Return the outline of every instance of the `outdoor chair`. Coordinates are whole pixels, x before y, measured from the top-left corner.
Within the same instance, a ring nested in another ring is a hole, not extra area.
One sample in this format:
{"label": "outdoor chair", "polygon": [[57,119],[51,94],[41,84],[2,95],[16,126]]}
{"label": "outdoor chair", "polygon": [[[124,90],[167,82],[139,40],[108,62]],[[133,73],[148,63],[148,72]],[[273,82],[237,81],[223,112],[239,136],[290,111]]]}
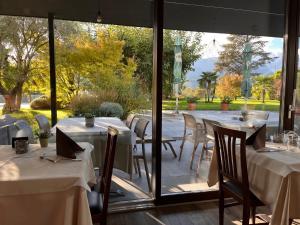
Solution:
{"label": "outdoor chair", "polygon": [[93,223],[100,223],[100,225],[107,225],[107,219],[108,203],[110,194],[110,190],[112,175],[114,161],[116,148],[116,144],[118,135],[118,130],[112,127],[108,127],[108,132],[106,145],[104,165],[100,178],[100,188],[99,192],[95,191],[87,192],[87,195],[91,214]]}
{"label": "outdoor chair", "polygon": [[8,114],[3,114],[5,115],[0,116],[0,127],[13,124],[14,123],[18,120],[17,119],[13,117]]}
{"label": "outdoor chair", "polygon": [[32,129],[29,125],[25,120],[18,120],[15,124],[15,125],[17,128],[16,137],[28,137],[28,139],[29,143],[33,143],[35,142],[33,133]]}
{"label": "outdoor chair", "polygon": [[249,110],[247,111],[243,111],[242,114],[243,118],[245,121],[252,120],[268,120],[269,116],[269,112],[254,110]]}
{"label": "outdoor chair", "polygon": [[134,120],[138,117],[134,114],[129,114],[127,118],[126,117],[125,125],[130,129],[132,129],[132,127]]}
{"label": "outdoor chair", "polygon": [[146,129],[149,123],[149,121],[145,119],[141,118],[140,117],[135,126],[134,131],[136,135],[136,144],[141,144],[142,148],[142,153],[140,154],[137,153],[137,149],[135,149],[133,157],[134,161],[134,166],[136,173],[137,171],[139,175],[141,178],[141,172],[140,167],[139,160],[142,159],[144,164],[147,182],[148,184],[149,191],[151,191],[151,187],[150,178],[146,157],[145,146],[145,135]]}
{"label": "outdoor chair", "polygon": [[182,154],[184,145],[187,140],[192,142],[193,144],[193,148],[190,163],[190,169],[192,169],[194,157],[195,157],[195,153],[199,144],[199,143],[203,143],[203,146],[206,142],[206,136],[204,124],[196,121],[195,117],[189,114],[187,114],[183,113],[184,121],[184,133],[182,143],[180,147],[180,151],[179,160],[181,159]]}
{"label": "outdoor chair", "polygon": [[[216,148],[216,153],[218,165],[219,185],[219,225],[224,225],[224,208],[242,204],[243,206],[243,218],[242,225],[249,225],[250,212],[251,210],[253,224],[255,224],[256,212],[256,207],[265,205],[250,191],[248,178],[246,154],[246,132],[234,130],[214,125],[213,126]],[[224,204],[224,197],[231,197],[236,201],[232,203]],[[237,150],[237,145],[240,148]],[[235,143],[241,143],[238,145]],[[239,159],[240,163],[237,162]]]}
{"label": "outdoor chair", "polygon": [[[204,157],[204,153],[206,153],[206,157],[208,156],[209,150],[214,148],[215,139],[214,136],[213,125],[223,126],[218,122],[217,121],[205,119],[203,118],[202,120],[204,125],[205,133],[206,138],[202,148],[201,154],[198,161],[197,171],[199,171],[200,166],[201,162],[202,161]],[[209,143],[213,144],[211,145],[213,146],[209,146]]]}
{"label": "outdoor chair", "polygon": [[43,115],[36,115],[35,118],[38,124],[40,131],[40,133],[50,133],[51,127],[48,119]]}

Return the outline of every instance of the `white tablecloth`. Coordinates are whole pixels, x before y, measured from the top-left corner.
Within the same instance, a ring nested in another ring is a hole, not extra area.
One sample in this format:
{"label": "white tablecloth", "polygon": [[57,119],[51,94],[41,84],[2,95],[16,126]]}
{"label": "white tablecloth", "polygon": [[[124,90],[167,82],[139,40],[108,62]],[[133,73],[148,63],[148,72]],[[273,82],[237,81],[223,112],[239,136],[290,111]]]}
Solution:
{"label": "white tablecloth", "polygon": [[88,142],[94,145],[94,150],[95,154],[94,165],[101,166],[103,162],[107,133],[107,126],[113,126],[119,130],[114,167],[123,171],[131,175],[132,173],[132,162],[133,158],[132,151],[132,147],[135,142],[135,136],[133,132],[118,118],[114,117],[95,117],[95,126],[91,128],[85,127],[85,118],[67,118],[59,121],[56,126],[52,128],[52,132],[55,138],[56,128],[57,127],[67,134],[73,139],[78,142]]}
{"label": "white tablecloth", "polygon": [[91,158],[91,152],[93,148],[89,143],[81,143],[79,144],[87,150],[77,154],[77,158],[83,159],[80,161],[74,161],[61,159],[56,164],[45,159],[40,159],[40,156],[43,151],[49,157],[56,157],[55,148],[55,144],[48,145],[50,146],[42,150],[38,145],[30,145],[30,149],[28,153],[17,156],[11,146],[4,145],[0,146],[0,224],[7,225],[18,225],[22,224],[39,225],[92,225],[87,198],[86,191],[90,189],[88,183],[96,183],[96,179]]}
{"label": "white tablecloth", "polygon": [[[250,188],[253,193],[267,205],[271,205],[273,213],[272,218],[271,225],[288,225],[288,218],[300,218],[300,211],[299,207],[300,199],[300,153],[284,151],[276,152],[256,152],[252,147],[248,147],[246,152],[247,158],[248,174],[249,178]],[[215,185],[218,181],[216,154],[213,154],[212,160],[209,172],[208,181],[208,185],[211,186]],[[268,143],[266,147],[279,148],[285,148],[281,145]]]}

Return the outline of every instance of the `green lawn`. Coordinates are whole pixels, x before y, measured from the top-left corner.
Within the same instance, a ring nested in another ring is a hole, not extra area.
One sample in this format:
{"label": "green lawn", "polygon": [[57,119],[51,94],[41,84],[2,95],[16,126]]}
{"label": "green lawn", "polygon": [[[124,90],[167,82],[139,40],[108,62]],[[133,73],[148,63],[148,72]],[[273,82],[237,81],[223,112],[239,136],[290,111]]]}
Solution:
{"label": "green lawn", "polygon": [[[38,126],[34,118],[34,116],[38,114],[42,114],[46,116],[51,121],[51,110],[42,110],[22,109],[21,111],[10,114],[14,117],[20,119],[26,119],[33,128],[33,130],[37,130]],[[248,100],[248,108],[258,110],[275,111],[279,111],[279,101],[275,100],[267,100],[264,104],[260,101],[254,100]],[[220,110],[220,99],[215,99],[213,103],[206,103],[202,100],[198,100],[197,105],[197,110]],[[230,105],[230,110],[240,110],[244,105],[244,99],[240,99],[233,101]],[[175,110],[175,100],[163,100],[163,110]],[[57,113],[58,120],[62,119],[73,114],[70,110],[58,110]],[[187,104],[186,100],[179,100],[179,110],[187,110]],[[2,113],[0,109],[0,116]]]}
{"label": "green lawn", "polygon": [[[266,100],[264,104],[262,101],[254,100],[250,99],[252,100],[248,100],[248,108],[254,110],[278,111],[279,111],[280,102],[277,100]],[[220,110],[220,99],[215,99],[213,103],[205,103],[204,100],[198,100],[197,103],[197,110]],[[243,99],[237,99],[230,104],[229,109],[230,110],[241,110],[245,103]],[[174,110],[175,108],[175,103],[176,103],[174,99],[170,100],[163,100],[163,110]],[[179,110],[187,110],[188,105],[186,101],[187,100],[179,100]]]}
{"label": "green lawn", "polygon": [[[12,116],[19,119],[23,119],[28,121],[31,126],[32,126],[34,131],[38,129],[38,125],[35,119],[34,120],[34,116],[38,114],[42,114],[45,115],[51,122],[51,111],[49,110],[39,110],[25,109],[21,109],[21,111],[13,113],[10,115]],[[62,119],[71,115],[71,112],[68,110],[58,110],[57,113],[58,120]],[[2,111],[0,109],[0,115],[2,115]]]}

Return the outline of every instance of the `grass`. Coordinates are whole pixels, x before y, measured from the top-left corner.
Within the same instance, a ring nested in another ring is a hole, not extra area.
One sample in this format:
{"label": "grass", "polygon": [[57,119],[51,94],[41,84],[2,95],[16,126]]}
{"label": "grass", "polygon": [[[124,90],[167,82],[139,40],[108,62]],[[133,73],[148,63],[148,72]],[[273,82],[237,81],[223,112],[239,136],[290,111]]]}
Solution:
{"label": "grass", "polygon": [[[262,101],[252,99],[247,101],[248,109],[256,110],[273,111],[279,111],[280,103],[278,100],[266,100],[264,104]],[[205,103],[204,100],[198,100],[197,103],[197,110],[220,110],[220,99],[215,99],[213,103]],[[244,99],[237,99],[230,104],[229,109],[230,110],[241,110],[244,105],[245,104]],[[176,101],[173,99],[169,100],[163,100],[163,104],[162,106],[163,110],[174,110],[175,108]],[[186,101],[187,100],[179,100],[179,110],[186,110],[188,109],[188,105]]]}
{"label": "grass", "polygon": [[[34,110],[25,108],[27,109],[21,109],[21,111],[10,114],[14,117],[18,119],[22,119],[27,120],[32,127],[34,131],[38,130],[38,126],[36,120],[35,122],[34,116],[38,114],[43,114],[51,121],[51,110]],[[264,104],[260,101],[256,100],[248,100],[248,108],[258,110],[275,111],[279,111],[280,102],[276,100],[267,100]],[[206,103],[202,100],[197,100],[197,110],[220,110],[220,99],[215,99],[213,103]],[[241,110],[245,103],[243,99],[238,99],[230,103],[229,110]],[[163,110],[174,110],[176,102],[173,98],[172,100],[163,100]],[[57,110],[57,116],[58,120],[68,117],[73,113],[69,110]],[[179,110],[188,110],[188,105],[186,100],[179,100]],[[0,111],[0,115],[2,115],[1,109]]]}
{"label": "grass", "polygon": [[[36,115],[41,114],[46,116],[49,120],[51,123],[51,111],[49,110],[38,110],[26,109],[22,109],[18,112],[16,112],[9,114],[12,116],[18,119],[23,119],[27,121],[32,127],[34,131],[38,130],[38,125],[34,117]],[[58,110],[57,113],[57,119],[59,120],[67,117],[71,115],[72,115],[71,111],[67,110]],[[2,115],[2,111],[0,109],[0,116]]]}

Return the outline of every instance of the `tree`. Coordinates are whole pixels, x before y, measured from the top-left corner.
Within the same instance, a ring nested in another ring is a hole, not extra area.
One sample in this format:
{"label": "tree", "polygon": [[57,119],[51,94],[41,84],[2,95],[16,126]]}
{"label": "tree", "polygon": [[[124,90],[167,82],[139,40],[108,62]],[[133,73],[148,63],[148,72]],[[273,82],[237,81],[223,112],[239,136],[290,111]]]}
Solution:
{"label": "tree", "polygon": [[[120,94],[127,95],[123,88],[132,88],[135,82],[133,75],[136,68],[136,62],[131,58],[125,58],[123,52],[124,42],[118,39],[115,32],[103,26],[94,27],[93,31],[85,30],[85,26],[79,25],[75,22],[69,22],[61,21],[56,28],[55,42],[56,56],[56,67],[57,93],[58,101],[64,105],[68,105],[73,98],[83,91],[90,92],[107,91],[105,92],[113,91],[117,92],[121,88],[125,93]],[[42,87],[44,86],[49,87],[48,54],[41,55],[32,63],[38,63],[40,68],[30,81]],[[38,83],[33,79],[38,76]],[[47,89],[44,93],[47,94]]]}
{"label": "tree", "polygon": [[223,45],[223,49],[220,53],[215,68],[216,72],[221,72],[237,74],[242,75],[244,66],[243,57],[243,51],[246,43],[249,42],[251,43],[252,51],[252,60],[250,66],[250,70],[252,71],[260,67],[260,66],[270,62],[274,60],[270,55],[270,53],[265,51],[264,48],[267,42],[260,39],[262,38],[256,36],[246,35],[229,35],[227,39],[228,39],[228,43]]}
{"label": "tree", "polygon": [[258,100],[262,99],[262,103],[265,103],[266,96],[271,96],[274,89],[274,78],[273,76],[269,76],[261,75],[253,78],[252,95],[258,99]]}
{"label": "tree", "polygon": [[[135,77],[137,77],[144,89],[149,94],[151,94],[152,86],[152,48],[153,34],[152,29],[144,28],[121,27],[112,25],[110,29],[114,29],[117,32],[120,39],[125,41],[124,52],[125,57],[133,57],[137,64],[137,68],[135,72]],[[180,34],[182,42],[182,74],[184,75],[187,71],[192,70],[194,62],[200,58],[203,47],[201,43],[201,33],[197,33],[178,31],[165,30],[164,33],[163,66],[163,94],[165,98],[171,97],[173,90],[173,77],[174,55],[174,44],[176,35]]]}
{"label": "tree", "polygon": [[20,109],[24,84],[30,77],[31,72],[36,69],[32,66],[32,62],[42,50],[47,43],[47,25],[46,21],[42,19],[13,17],[1,16],[0,19],[0,94],[4,96],[5,102],[3,109],[4,112],[12,112]]}
{"label": "tree", "polygon": [[222,99],[223,99],[226,97],[233,99],[237,98],[241,93],[241,88],[242,76],[237,74],[227,74],[217,80],[216,91],[216,95]]}
{"label": "tree", "polygon": [[[199,85],[200,88],[204,88],[206,90],[205,97],[205,102],[213,102],[214,97],[215,93],[216,79],[217,81],[218,76],[216,72],[203,72],[200,79],[198,79]],[[211,100],[210,98],[211,96]]]}

